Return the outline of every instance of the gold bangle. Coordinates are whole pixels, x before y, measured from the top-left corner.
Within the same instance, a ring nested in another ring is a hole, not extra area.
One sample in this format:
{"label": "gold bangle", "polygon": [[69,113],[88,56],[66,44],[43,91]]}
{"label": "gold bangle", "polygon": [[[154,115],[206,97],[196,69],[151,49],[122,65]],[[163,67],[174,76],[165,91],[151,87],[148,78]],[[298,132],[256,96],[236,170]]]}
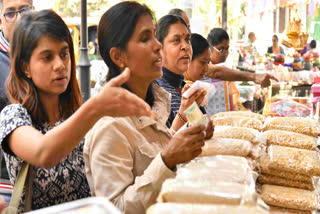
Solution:
{"label": "gold bangle", "polygon": [[178,116],[181,121],[185,124],[187,121],[183,119],[183,118],[179,112],[178,111]]}

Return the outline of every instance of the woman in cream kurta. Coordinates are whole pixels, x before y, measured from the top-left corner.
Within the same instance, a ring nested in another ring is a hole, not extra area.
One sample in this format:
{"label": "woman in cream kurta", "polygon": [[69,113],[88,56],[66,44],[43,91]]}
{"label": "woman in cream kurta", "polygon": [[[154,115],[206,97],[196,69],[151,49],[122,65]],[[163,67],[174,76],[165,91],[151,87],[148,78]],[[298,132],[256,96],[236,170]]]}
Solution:
{"label": "woman in cream kurta", "polygon": [[171,137],[165,124],[170,112],[169,94],[157,85],[153,83],[155,102],[152,108],[157,114],[157,119],[154,120],[148,117],[131,117],[119,118],[105,117],[98,121],[86,137],[86,143],[84,149],[84,154],[86,166],[86,172],[91,191],[93,196],[106,196],[122,210],[126,213],[144,213],[146,208],[150,205],[155,202],[157,196],[165,179],[175,176],[174,172],[167,168],[163,162],[160,153]]}
{"label": "woman in cream kurta", "polygon": [[[108,82],[112,80],[123,72],[126,66],[132,72],[124,87],[146,101],[156,114],[154,118],[146,117],[105,117],[97,122],[87,136],[84,148],[84,154],[86,166],[86,172],[92,195],[97,196],[104,196],[108,198],[126,214],[130,213],[135,214],[145,213],[146,208],[155,202],[164,180],[175,176],[172,170],[180,163],[184,163],[193,159],[201,153],[201,148],[204,144],[205,126],[195,126],[184,129],[171,138],[165,123],[168,118],[170,110],[170,97],[166,92],[153,82],[162,75],[161,66],[161,45],[155,37],[155,26],[152,19],[152,13],[149,8],[138,3],[125,1],[110,8],[101,18],[98,28],[98,37],[100,52],[102,57],[109,67]],[[126,106],[119,106],[119,111],[126,111]]]}

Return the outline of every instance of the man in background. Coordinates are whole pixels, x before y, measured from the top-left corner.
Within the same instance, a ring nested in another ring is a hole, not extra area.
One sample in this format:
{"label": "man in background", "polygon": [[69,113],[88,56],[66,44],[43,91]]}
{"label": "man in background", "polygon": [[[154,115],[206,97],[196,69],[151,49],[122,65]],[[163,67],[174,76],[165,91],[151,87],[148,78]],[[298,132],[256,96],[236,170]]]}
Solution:
{"label": "man in background", "polygon": [[[1,10],[0,19],[0,23],[2,31],[0,33],[0,112],[9,102],[7,95],[6,85],[5,83],[11,69],[10,62],[9,54],[10,48],[10,40],[13,33],[14,27],[20,18],[23,13],[33,10],[33,0],[0,0],[0,12]],[[1,168],[0,175],[0,182],[5,183],[10,183],[5,161],[2,155],[2,152],[0,152],[0,164]],[[5,197],[7,201],[11,198]]]}
{"label": "man in background", "polygon": [[2,31],[0,33],[0,112],[8,103],[7,92],[5,82],[9,74],[11,69],[9,56],[10,44],[10,39],[13,32],[14,27],[16,23],[20,18],[23,13],[32,10],[33,0],[0,0],[0,9],[1,13],[0,18],[0,23]]}
{"label": "man in background", "polygon": [[189,29],[190,29],[190,21],[186,13],[184,13],[186,12],[178,8],[173,8],[175,9],[171,9],[168,14],[169,15],[174,15],[182,17],[186,23]]}

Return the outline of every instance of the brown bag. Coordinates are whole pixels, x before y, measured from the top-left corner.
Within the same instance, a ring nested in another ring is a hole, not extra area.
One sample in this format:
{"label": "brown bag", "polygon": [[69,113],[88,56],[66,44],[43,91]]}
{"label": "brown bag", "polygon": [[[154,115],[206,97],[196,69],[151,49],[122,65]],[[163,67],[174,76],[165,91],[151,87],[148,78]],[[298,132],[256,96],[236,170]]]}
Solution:
{"label": "brown bag", "polygon": [[24,187],[26,187],[25,199],[24,212],[31,211],[32,193],[33,175],[33,171],[32,166],[30,169],[30,164],[26,162],[23,162],[20,170],[17,177],[15,185],[14,185],[12,194],[9,206],[2,211],[2,214],[17,214],[19,205],[23,192]]}

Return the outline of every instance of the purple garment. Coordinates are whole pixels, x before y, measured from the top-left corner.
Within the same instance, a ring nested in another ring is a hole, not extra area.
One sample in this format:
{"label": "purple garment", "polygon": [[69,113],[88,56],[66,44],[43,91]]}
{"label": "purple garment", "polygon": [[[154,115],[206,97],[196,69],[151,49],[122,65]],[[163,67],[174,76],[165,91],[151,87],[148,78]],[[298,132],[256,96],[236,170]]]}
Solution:
{"label": "purple garment", "polygon": [[301,57],[302,56],[310,50],[310,46],[308,43],[305,48],[299,53],[301,53]]}

